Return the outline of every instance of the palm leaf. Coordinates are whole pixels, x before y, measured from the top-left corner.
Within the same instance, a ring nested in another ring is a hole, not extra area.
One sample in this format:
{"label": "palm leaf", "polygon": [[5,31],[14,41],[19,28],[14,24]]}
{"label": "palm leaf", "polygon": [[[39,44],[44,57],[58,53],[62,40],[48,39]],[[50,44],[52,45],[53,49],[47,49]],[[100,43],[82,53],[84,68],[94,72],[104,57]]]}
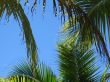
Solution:
{"label": "palm leaf", "polygon": [[[108,31],[108,36],[109,38],[110,29],[109,31],[110,19],[109,21],[110,17],[109,14],[110,12],[108,11],[109,9],[110,1],[108,0],[94,0],[96,1],[90,0],[57,0],[59,1],[53,0],[53,9],[55,13],[55,15],[56,17],[58,13],[58,9],[61,14],[61,19],[63,18],[65,22],[66,17],[67,18],[68,18],[70,26],[68,27],[74,27],[73,31],[74,33],[74,30],[77,30],[77,28],[74,28],[78,25],[80,35],[79,33],[80,37],[81,35],[82,40],[87,40],[89,39],[93,44],[95,41],[96,46],[100,52],[104,54],[105,52],[105,55],[108,61],[110,62],[108,50],[107,51],[106,45],[104,40],[107,32],[105,31]],[[31,10],[34,11],[35,8],[37,4],[37,0],[33,0],[33,5]],[[43,9],[45,12],[46,0],[41,1],[43,2]],[[27,0],[25,0],[25,4],[27,3],[31,3]]]}
{"label": "palm leaf", "polygon": [[[56,80],[56,76],[55,76],[50,68],[43,64],[39,64],[36,68],[35,76],[34,77],[31,67],[32,66],[28,63],[24,62],[14,67],[14,69],[10,72],[9,76],[11,76],[10,79],[13,79],[14,77],[15,81],[16,82],[16,80],[19,80],[17,79],[22,80],[20,79],[25,78],[26,80],[26,78],[30,80],[32,82],[32,81],[35,82],[33,81],[38,82],[56,82],[57,78]],[[25,82],[27,81],[22,81]]]}
{"label": "palm leaf", "polygon": [[74,41],[71,41],[71,44],[67,42],[67,41],[61,44],[60,43],[58,47],[59,55],[59,62],[61,77],[63,81],[64,82],[97,82],[99,80],[98,77],[97,71],[98,69],[96,65],[95,64],[95,58],[93,50],[88,50],[88,48],[86,48],[87,43],[86,45],[85,45],[81,43],[77,45],[76,43],[75,45],[75,42],[74,37],[73,39]]}
{"label": "palm leaf", "polygon": [[107,65],[103,74],[101,78],[101,82],[109,82],[110,78],[110,73],[108,73],[106,72],[110,69],[109,68],[110,65]]}
{"label": "palm leaf", "polygon": [[[106,39],[106,34],[108,31],[108,37],[109,39],[110,29],[109,31],[110,21],[110,17],[109,15],[110,11],[108,11],[109,9],[110,1],[108,0],[94,0],[96,1],[92,0],[53,0],[53,9],[56,17],[58,14],[58,10],[59,12],[61,17],[61,21],[63,17],[64,23],[67,18],[69,21],[69,28],[70,30],[72,26],[72,28],[73,32],[75,31],[78,29],[76,28],[78,25],[79,33],[80,38],[81,36],[82,41],[91,40],[89,41],[93,44],[94,42],[96,45],[97,50],[101,52],[101,54],[103,54],[106,59],[107,57],[108,62],[110,63],[109,53],[108,52],[104,39]],[[46,4],[46,0],[43,0],[43,4]],[[43,5],[43,10],[45,10],[45,5]],[[73,33],[71,33],[73,34],[75,34]]]}
{"label": "palm leaf", "polygon": [[34,68],[37,62],[37,50],[36,45],[32,32],[30,24],[28,19],[27,16],[26,16],[24,11],[21,5],[18,1],[19,0],[2,0],[4,1],[0,1],[0,17],[1,19],[4,14],[5,14],[7,19],[9,19],[10,16],[13,15],[15,19],[16,20],[17,20],[22,27],[23,32],[25,41],[26,43],[28,57],[32,65],[34,71],[35,71]]}
{"label": "palm leaf", "polygon": [[[75,28],[78,23],[79,27],[79,31],[81,32],[79,32],[82,38],[83,39],[87,39],[84,37],[88,37],[86,36],[84,35],[88,35],[89,38],[92,43],[94,43],[95,42],[97,47],[98,47],[100,51],[105,53],[105,54],[108,59],[108,61],[110,61],[109,56],[108,50],[107,49],[103,38],[103,34],[107,33],[106,32],[106,28],[108,27],[105,27],[110,25],[109,20],[109,10],[108,12],[110,1],[108,0],[94,0],[96,1],[90,0],[57,0],[59,1],[53,0],[53,6],[55,14],[56,16],[58,12],[58,10],[59,10],[61,14],[61,18],[63,17],[65,22],[65,18],[69,17],[68,18],[70,23],[70,27],[72,26],[73,28],[73,22],[75,21],[74,26]],[[17,14],[18,13],[17,10],[19,9],[18,5],[14,4],[11,4],[12,3],[14,2],[12,1],[8,0],[6,1],[0,2],[1,4],[0,17],[2,17],[5,10],[7,11],[6,16],[8,17],[12,14],[14,15],[15,19],[17,19],[18,21],[19,17],[21,21],[22,17],[20,17],[20,13],[18,16]],[[29,52],[32,50],[30,49],[28,48],[32,45],[31,43],[33,42],[34,44],[34,41],[31,41],[33,39],[29,40],[31,39],[28,40],[29,42],[26,41],[29,47],[27,47]],[[37,3],[37,0],[33,0],[34,4],[33,2],[32,10],[32,12],[35,7]],[[46,0],[43,0],[43,7],[44,9],[42,10],[45,10]],[[31,55],[31,59],[34,58],[33,61],[37,60],[35,58],[35,53],[33,58]],[[19,4],[20,1],[14,0],[15,3],[17,3]],[[37,52],[35,51],[35,47],[34,47],[31,49],[34,51],[33,53]],[[30,2],[27,0],[25,0],[25,4]],[[27,20],[25,15],[25,21]],[[108,28],[108,34],[109,32],[109,26]],[[76,28],[72,29],[75,30],[76,30]],[[11,3],[9,4],[6,3]],[[27,39],[26,36],[25,38]],[[31,33],[30,31],[29,33]],[[5,4],[7,5],[4,5]],[[22,11],[22,8],[21,9]],[[22,21],[23,23],[23,20]]]}

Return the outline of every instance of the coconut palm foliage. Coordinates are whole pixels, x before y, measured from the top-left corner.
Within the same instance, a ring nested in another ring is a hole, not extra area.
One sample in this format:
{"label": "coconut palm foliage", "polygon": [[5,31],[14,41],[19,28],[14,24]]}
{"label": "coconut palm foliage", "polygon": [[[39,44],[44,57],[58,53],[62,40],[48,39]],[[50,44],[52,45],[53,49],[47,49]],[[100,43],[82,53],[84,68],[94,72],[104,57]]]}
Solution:
{"label": "coconut palm foliage", "polygon": [[14,82],[57,82],[56,76],[55,76],[50,68],[43,64],[40,64],[37,66],[36,67],[35,77],[32,71],[31,66],[29,63],[24,62],[20,64],[14,67],[14,68],[10,74],[11,77],[8,79],[11,80]]}
{"label": "coconut palm foliage", "polygon": [[[110,13],[109,9],[110,1],[108,0],[53,0],[53,8],[55,13],[55,17],[58,13],[58,10],[61,14],[61,18],[65,19],[64,20],[68,17],[70,26],[69,27],[68,29],[71,29],[74,35],[74,32],[78,29],[76,28],[78,25],[79,35],[80,37],[81,35],[82,40],[89,39],[93,44],[95,41],[96,45],[100,51],[105,53],[105,55],[110,63],[109,54],[105,44],[103,36],[108,32],[108,37],[110,34],[110,29],[109,31],[110,21]],[[9,18],[12,14],[16,20],[20,21],[23,28],[24,36],[26,42],[28,55],[29,58],[32,63],[32,66],[35,66],[37,60],[36,57],[37,53],[36,49],[36,45],[33,37],[29,22],[20,3],[22,2],[19,0],[2,0],[4,1],[0,1],[0,15],[1,19],[2,17],[5,12],[6,18]],[[35,8],[37,3],[37,0],[31,0],[33,1],[33,5],[31,9],[31,11],[34,11]],[[43,0],[43,8],[45,11],[46,0]],[[25,2],[25,4],[30,3],[29,0],[24,0]],[[71,27],[73,28],[70,28]]]}
{"label": "coconut palm foliage", "polygon": [[[79,31],[79,36],[81,36],[82,40],[89,40],[93,43],[95,42],[97,47],[98,47],[99,50],[103,50],[100,52],[105,52],[105,54],[108,59],[109,62],[109,54],[106,47],[103,36],[105,37],[105,36],[108,31],[108,36],[110,35],[109,25],[110,23],[110,12],[108,11],[109,9],[110,1],[108,0],[59,0],[61,9],[62,12],[67,14],[69,18],[69,22],[70,22],[69,28],[66,29],[70,31],[74,34],[78,29]],[[109,40],[109,37],[107,37],[108,38]]]}
{"label": "coconut palm foliage", "polygon": [[[65,19],[68,18],[69,22],[69,28],[67,28],[73,32],[73,35],[76,30],[77,30],[77,26],[78,26],[79,32],[79,36],[81,36],[82,40],[89,39],[93,44],[95,41],[96,46],[100,52],[105,53],[105,55],[107,58],[109,62],[110,62],[108,50],[107,51],[106,45],[104,41],[104,39],[105,39],[109,40],[110,42],[109,38],[110,39],[109,37],[110,33],[110,28],[109,30],[110,24],[110,12],[109,10],[110,0],[52,0],[53,2],[53,9],[55,13],[55,16],[59,15],[58,14],[58,10],[60,14],[61,12],[61,19],[63,18],[65,22]],[[34,10],[36,6],[37,2],[37,0],[33,0],[34,4],[32,7],[32,10]],[[43,10],[45,10],[47,0],[46,2],[46,0],[42,0],[43,4]],[[107,34],[108,32],[108,37],[105,38],[106,33]],[[26,0],[26,3],[29,3],[29,0]],[[104,38],[103,37],[104,35]]]}
{"label": "coconut palm foliage", "polygon": [[97,70],[98,70],[98,67],[94,64],[96,64],[96,58],[95,58],[93,50],[88,49],[87,44],[82,43],[78,44],[75,43],[75,42],[77,38],[77,36],[75,37],[70,39],[66,41],[62,44],[58,45],[59,57],[60,76],[62,80],[62,82],[99,82],[99,78]]}
{"label": "coconut palm foliage", "polygon": [[[69,39],[58,45],[59,59],[59,69],[60,75],[58,80],[57,78],[53,73],[51,69],[43,64],[38,64],[38,66],[36,66],[36,70],[35,75],[34,77],[31,67],[32,66],[28,63],[24,62],[14,67],[15,68],[11,71],[9,77],[10,75],[10,80],[13,80],[15,82],[31,82],[29,81],[37,82],[99,82],[99,76],[97,71],[98,69],[96,65],[95,66],[96,61],[95,63],[95,58],[93,50],[88,50],[88,46],[86,47],[87,44],[83,44],[82,46],[82,42],[80,45],[76,45],[75,42],[77,39],[77,33],[74,37],[74,38]],[[30,80],[30,81],[25,80],[27,79]],[[23,79],[24,77],[24,81]]]}
{"label": "coconut palm foliage", "polygon": [[0,0],[0,18],[1,18],[5,15],[7,20],[8,19],[9,19],[10,16],[13,15],[14,19],[19,22],[19,23],[22,28],[23,35],[23,39],[25,39],[27,50],[28,57],[32,65],[32,66],[34,70],[37,60],[37,54],[36,45],[32,32],[30,24],[28,19],[27,16],[26,16],[21,4],[20,4],[18,0]]}
{"label": "coconut palm foliage", "polygon": [[[106,57],[110,64],[109,54],[104,41],[105,37],[105,36],[108,32],[108,35],[107,40],[109,40],[110,31],[109,26],[110,28],[110,12],[109,10],[110,0],[53,0],[53,9],[55,13],[55,16],[59,15],[58,14],[58,10],[61,14],[61,19],[63,18],[65,22],[66,18],[68,18],[69,22],[69,27],[68,29],[72,31],[73,35],[76,30],[77,30],[77,26],[78,26],[79,34],[80,37],[81,35],[82,41],[85,40],[90,40],[92,44],[93,43],[95,42],[96,46],[101,53],[105,54]],[[43,0],[43,7],[45,10],[46,1],[47,0]],[[37,0],[34,1],[37,2]],[[104,39],[103,37],[104,35]]]}

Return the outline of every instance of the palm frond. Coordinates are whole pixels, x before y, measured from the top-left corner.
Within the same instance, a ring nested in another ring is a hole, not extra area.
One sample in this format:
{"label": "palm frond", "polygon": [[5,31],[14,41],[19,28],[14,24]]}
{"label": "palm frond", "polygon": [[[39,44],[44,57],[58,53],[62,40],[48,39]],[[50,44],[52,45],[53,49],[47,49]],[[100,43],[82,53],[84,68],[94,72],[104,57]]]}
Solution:
{"label": "palm frond", "polygon": [[109,56],[109,54],[106,47],[104,40],[108,40],[110,42],[109,38],[110,40],[110,29],[109,31],[110,23],[110,11],[108,11],[109,9],[110,1],[108,0],[94,0],[96,1],[90,0],[78,0],[76,1],[80,3],[78,3],[83,10],[86,11],[87,14],[92,24],[93,26],[94,24],[93,30],[94,28],[94,32],[96,36],[97,42],[99,47],[102,48],[103,51],[105,52],[108,59],[108,61],[110,61]]}
{"label": "palm frond", "polygon": [[[25,78],[26,79],[27,78],[31,80],[31,82],[33,81],[37,82],[35,81],[40,82],[56,82],[57,81],[56,76],[55,76],[50,68],[43,64],[38,64],[40,65],[36,66],[36,70],[35,75],[34,77],[31,67],[32,66],[28,63],[24,62],[14,67],[14,69],[10,72],[9,77],[10,75],[10,79],[13,78],[16,80],[19,80],[17,79],[21,80],[21,78]],[[26,82],[25,80],[24,82]]]}
{"label": "palm frond", "polygon": [[101,82],[106,82],[107,77],[107,73],[109,66],[109,64],[105,69],[105,70],[101,78]]}
{"label": "palm frond", "polygon": [[[108,34],[109,32],[109,24],[110,26],[109,19],[110,15],[108,9],[109,11],[109,7],[110,1],[108,0],[94,0],[96,1],[90,0],[57,0],[59,1],[53,0],[53,8],[55,13],[55,17],[57,15],[58,11],[58,9],[61,14],[61,18],[64,18],[64,22],[67,17],[68,17],[70,25],[70,27],[72,26],[76,27],[77,24],[79,27],[79,32],[83,40],[85,37],[89,37],[87,38],[91,40],[92,44],[93,43],[95,42],[97,47],[98,47],[101,52],[104,52],[108,60],[109,61],[110,61],[109,56],[108,49],[107,51],[106,45],[103,38],[103,34],[107,33],[106,32],[106,28],[108,28]],[[22,17],[21,16],[23,15],[18,14],[18,12],[17,11],[21,9],[20,13],[22,11],[24,10],[19,6],[18,8],[18,4],[20,4],[20,1],[18,0],[14,0],[12,1],[8,0],[4,1],[1,1],[0,17],[2,17],[4,12],[6,11],[6,16],[9,17],[10,17],[11,14],[13,14],[16,20],[17,19],[18,21],[19,17],[22,22],[27,20],[26,18],[26,16]],[[33,53],[37,52],[36,51],[34,46],[32,49],[28,47],[30,47],[34,44],[34,40],[30,39],[27,37],[26,37],[27,35],[25,36],[26,40],[28,39],[27,44],[29,45],[27,46],[29,53],[31,50],[34,51]],[[33,0],[33,3],[32,12],[33,10],[37,4],[37,0]],[[45,10],[46,0],[43,0],[43,10]],[[33,57],[31,55],[31,59],[34,58],[33,61],[35,61],[35,54],[34,53]],[[27,0],[25,0],[25,4],[29,3],[29,1]],[[32,36],[32,32],[30,30],[30,36]],[[26,20],[23,20],[24,18],[25,17]],[[15,2],[15,4],[14,5],[13,1]],[[26,25],[29,22],[27,21]],[[76,28],[72,29],[75,30],[76,30]],[[74,24],[73,26],[73,22],[75,22]],[[27,32],[28,36],[29,34]],[[89,36],[84,36],[87,35]],[[23,26],[25,26],[24,24]]]}
{"label": "palm frond", "polygon": [[[105,37],[105,33],[107,33],[107,30],[109,34],[109,27],[110,23],[109,18],[110,12],[107,10],[109,10],[109,6],[108,8],[110,1],[108,0],[94,0],[96,1],[90,0],[58,0],[58,3],[59,7],[56,6],[55,4],[54,9],[54,10],[58,9],[59,8],[59,9],[61,13],[61,15],[64,19],[68,17],[69,23],[70,24],[68,29],[73,30],[73,34],[76,30],[79,30],[80,35],[83,41],[86,40],[90,40],[92,44],[93,43],[95,42],[96,46],[100,52],[104,54],[104,52],[107,59],[109,62],[110,64],[110,60],[108,51],[104,40],[106,36]],[[75,27],[79,26],[78,27],[78,28]],[[67,16],[66,14],[67,12]],[[108,31],[107,29],[108,27]],[[55,3],[55,0],[54,1]],[[109,38],[109,35],[108,36]]]}
{"label": "palm frond", "polygon": [[110,73],[106,73],[105,77],[105,81],[109,81],[108,82],[110,81]]}
{"label": "palm frond", "polygon": [[83,44],[83,46],[81,43],[77,45],[77,43],[76,45],[73,40],[73,43],[69,44],[66,40],[66,44],[65,42],[61,44],[58,46],[59,56],[59,61],[60,69],[61,77],[63,81],[64,82],[97,82],[98,80],[98,76],[97,72],[98,68],[95,64],[95,58],[93,50],[87,50],[89,49],[85,47],[87,46]]}
{"label": "palm frond", "polygon": [[32,33],[31,27],[28,19],[27,16],[26,16],[24,11],[21,5],[18,1],[19,0],[2,0],[4,1],[0,1],[0,17],[1,19],[4,14],[5,14],[7,19],[9,19],[10,16],[13,15],[16,21],[17,20],[19,22],[22,27],[23,31],[23,33],[26,44],[28,57],[29,58],[31,63],[33,67],[34,68],[37,62],[37,50],[36,45],[33,34]]}
{"label": "palm frond", "polygon": [[[110,12],[108,11],[109,9],[110,1],[108,0],[94,0],[96,1],[90,0],[60,0],[56,1],[58,0],[53,0],[53,9],[55,13],[55,15],[56,17],[58,13],[58,9],[60,14],[61,12],[61,19],[63,18],[65,22],[66,17],[67,18],[68,18],[70,26],[68,27],[74,27],[73,29],[73,33],[76,29],[77,30],[76,26],[78,26],[79,32],[82,39],[83,40],[87,40],[89,39],[93,44],[95,41],[96,46],[100,52],[105,53],[105,55],[108,61],[110,62],[109,54],[107,49],[106,46],[105,41],[104,41],[106,33],[107,33],[106,31],[108,31],[108,36],[109,38],[110,31],[109,33],[110,19],[109,21],[110,17],[109,14]],[[33,0],[32,12],[33,10],[34,12],[34,8],[35,8],[37,4],[37,0]],[[43,9],[45,12],[46,0],[41,1],[43,2]],[[29,3],[29,1],[27,0],[25,0],[25,4]]]}
{"label": "palm frond", "polygon": [[106,72],[109,70],[110,65],[107,65],[103,74],[101,78],[101,82],[109,82],[110,78],[110,73]]}

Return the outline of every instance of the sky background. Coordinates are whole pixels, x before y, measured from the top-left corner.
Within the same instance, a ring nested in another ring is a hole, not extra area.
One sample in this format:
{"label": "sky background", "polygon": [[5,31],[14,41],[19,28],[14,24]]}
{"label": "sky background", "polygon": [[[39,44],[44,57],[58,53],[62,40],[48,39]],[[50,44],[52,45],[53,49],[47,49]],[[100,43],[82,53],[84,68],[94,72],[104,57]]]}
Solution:
{"label": "sky background", "polygon": [[[52,4],[51,0],[48,0],[48,4],[46,6],[46,10],[44,16],[43,15],[41,3],[40,5],[39,3],[36,14],[33,15],[29,12],[27,7],[25,7],[26,13],[29,19],[32,29],[34,37],[38,47],[38,53],[40,61],[45,62],[46,65],[50,66],[55,73],[56,74],[58,75],[58,67],[57,48],[57,44],[59,39],[61,28],[62,27],[60,17],[54,17],[53,11],[52,7],[53,8],[51,4]],[[11,16],[8,23],[3,16],[2,20],[0,22],[0,77],[6,77],[11,70],[12,70],[13,66],[17,65],[22,60],[26,59],[27,55],[26,51],[25,42],[23,40],[22,32],[18,24],[14,19],[13,16]]]}

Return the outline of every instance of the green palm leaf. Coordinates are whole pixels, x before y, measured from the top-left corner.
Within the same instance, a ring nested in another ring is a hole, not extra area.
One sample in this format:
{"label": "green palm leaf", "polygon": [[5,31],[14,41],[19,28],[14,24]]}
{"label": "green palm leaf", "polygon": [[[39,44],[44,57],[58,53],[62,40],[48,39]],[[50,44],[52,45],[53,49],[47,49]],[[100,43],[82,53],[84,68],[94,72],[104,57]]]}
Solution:
{"label": "green palm leaf", "polygon": [[[108,11],[109,9],[110,1],[108,0],[94,0],[96,1],[92,0],[53,0],[53,9],[56,17],[58,14],[58,10],[59,12],[61,17],[61,21],[63,17],[64,23],[68,18],[69,24],[69,28],[67,28],[73,31],[72,35],[77,30],[79,30],[79,35],[83,42],[85,39],[85,41],[90,40],[90,41],[92,44],[95,43],[97,50],[101,52],[101,54],[106,55],[103,57],[106,57],[110,64],[110,61],[109,54],[104,40],[106,39],[108,40],[110,33],[109,27],[110,25],[110,18],[109,14],[110,16],[110,11]],[[45,10],[46,0],[41,1],[43,2],[43,10]],[[108,36],[105,35],[108,33]],[[36,2],[38,1],[36,0],[35,0]]]}
{"label": "green palm leaf", "polygon": [[37,50],[36,45],[32,32],[30,24],[28,19],[26,15],[25,14],[25,13],[21,5],[18,1],[19,0],[4,0],[0,1],[0,18],[2,18],[2,17],[5,13],[5,15],[8,20],[10,16],[13,15],[15,19],[16,20],[17,20],[22,27],[23,32],[23,36],[25,40],[26,44],[28,57],[32,65],[33,69],[34,72],[35,70],[34,69],[37,62]]}
{"label": "green palm leaf", "polygon": [[101,82],[109,82],[110,78],[110,73],[108,73],[106,72],[110,69],[109,68],[110,65],[107,65],[103,74],[101,78]]}
{"label": "green palm leaf", "polygon": [[[35,82],[56,82],[57,81],[56,76],[55,76],[50,68],[43,64],[39,64],[36,68],[35,76],[34,77],[31,67],[32,66],[28,63],[24,62],[20,64],[14,67],[14,68],[10,74],[9,76],[11,76],[10,79],[13,79],[14,77],[15,81],[15,82],[19,79],[20,80],[23,78],[28,79],[32,82],[32,81]],[[25,82],[27,81],[22,81]]]}
{"label": "green palm leaf", "polygon": [[[79,36],[81,37],[82,41],[86,40],[90,40],[91,43],[94,43],[95,41],[96,46],[101,53],[105,53],[105,55],[107,59],[109,62],[110,64],[109,54],[107,49],[106,46],[104,39],[105,39],[107,31],[109,33],[110,33],[109,27],[110,23],[109,17],[110,17],[109,15],[110,11],[108,11],[109,9],[110,1],[108,0],[94,0],[96,1],[92,0],[57,0],[59,1],[53,0],[54,8],[55,12],[57,13],[58,8],[61,13],[61,17],[63,17],[65,22],[65,19],[68,18],[69,22],[69,31],[71,30],[74,32],[72,33],[73,35],[76,30],[79,30]],[[107,39],[108,37],[109,39],[109,34],[108,35]]]}
{"label": "green palm leaf", "polygon": [[75,44],[75,38],[71,38],[74,40],[70,42],[72,43],[69,43],[70,41],[69,42],[67,41],[62,44],[61,43],[58,47],[59,55],[59,62],[61,77],[63,81],[64,82],[97,82],[99,80],[97,72],[98,68],[95,64],[96,62],[95,63],[95,58],[93,50],[88,49],[86,46],[88,44],[84,45],[84,43],[82,46],[82,43],[78,44]]}

